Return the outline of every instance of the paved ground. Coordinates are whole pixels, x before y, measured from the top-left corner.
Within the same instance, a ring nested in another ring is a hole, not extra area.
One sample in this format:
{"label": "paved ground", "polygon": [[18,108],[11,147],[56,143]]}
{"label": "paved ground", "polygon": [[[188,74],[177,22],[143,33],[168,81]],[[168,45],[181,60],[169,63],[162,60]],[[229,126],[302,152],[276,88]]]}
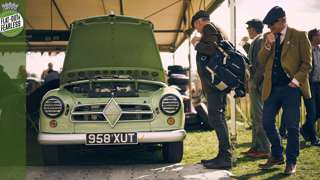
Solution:
{"label": "paved ground", "polygon": [[49,166],[45,167],[35,166],[28,167],[27,172],[27,180],[132,180],[183,180],[181,179],[192,180],[196,179],[205,180],[203,179],[212,180],[229,180],[231,173],[227,171],[223,170],[208,170],[203,168],[200,164],[194,165],[183,166],[179,164],[169,165],[161,164],[133,165],[128,166],[126,165],[114,165],[92,166]]}

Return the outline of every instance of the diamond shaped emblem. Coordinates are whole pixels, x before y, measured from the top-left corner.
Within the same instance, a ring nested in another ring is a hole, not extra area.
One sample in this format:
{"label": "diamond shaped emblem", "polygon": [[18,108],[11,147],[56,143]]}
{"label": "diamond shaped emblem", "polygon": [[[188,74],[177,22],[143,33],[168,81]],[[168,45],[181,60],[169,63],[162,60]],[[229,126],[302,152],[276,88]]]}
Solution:
{"label": "diamond shaped emblem", "polygon": [[111,98],[105,107],[103,111],[103,114],[111,126],[113,128],[116,124],[120,118],[122,114],[122,111],[120,107],[113,98]]}

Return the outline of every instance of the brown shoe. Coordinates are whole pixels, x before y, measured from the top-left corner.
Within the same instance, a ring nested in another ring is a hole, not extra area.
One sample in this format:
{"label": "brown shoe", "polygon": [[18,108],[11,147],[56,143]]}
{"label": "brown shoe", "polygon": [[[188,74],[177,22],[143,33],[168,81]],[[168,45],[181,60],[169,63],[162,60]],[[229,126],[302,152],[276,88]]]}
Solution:
{"label": "brown shoe", "polygon": [[284,158],[282,157],[278,158],[271,156],[270,156],[265,164],[259,164],[260,169],[264,170],[271,169],[273,166],[278,165],[284,164]]}
{"label": "brown shoe", "polygon": [[259,158],[266,159],[270,157],[270,153],[259,151],[255,151],[257,152],[247,153],[246,156],[253,158]]}
{"label": "brown shoe", "polygon": [[241,154],[246,155],[250,153],[258,152],[254,149],[252,148],[251,148],[247,151],[243,152],[241,152]]}
{"label": "brown shoe", "polygon": [[285,175],[292,175],[296,173],[296,164],[286,164],[286,166],[284,172]]}

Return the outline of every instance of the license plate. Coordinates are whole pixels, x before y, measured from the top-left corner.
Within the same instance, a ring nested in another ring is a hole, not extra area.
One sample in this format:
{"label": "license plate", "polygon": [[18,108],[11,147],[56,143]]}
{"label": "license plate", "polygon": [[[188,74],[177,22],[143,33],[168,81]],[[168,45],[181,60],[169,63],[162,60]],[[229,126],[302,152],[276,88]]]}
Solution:
{"label": "license plate", "polygon": [[138,143],[137,138],[137,133],[88,133],[90,134],[86,134],[86,145],[112,145],[131,144],[136,144]]}

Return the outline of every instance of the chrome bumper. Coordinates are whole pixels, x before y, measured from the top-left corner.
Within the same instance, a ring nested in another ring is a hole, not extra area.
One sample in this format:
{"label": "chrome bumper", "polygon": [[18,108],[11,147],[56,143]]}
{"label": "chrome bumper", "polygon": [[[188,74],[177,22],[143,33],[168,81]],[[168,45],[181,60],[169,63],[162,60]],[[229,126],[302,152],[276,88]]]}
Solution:
{"label": "chrome bumper", "polygon": [[[156,143],[173,142],[183,141],[186,135],[186,131],[184,130],[175,130],[173,131],[149,132],[137,132],[138,142],[139,143]],[[58,145],[77,144],[85,144],[86,142],[86,134],[55,134],[43,133],[39,133],[38,138],[38,140],[40,144],[53,145]]]}

